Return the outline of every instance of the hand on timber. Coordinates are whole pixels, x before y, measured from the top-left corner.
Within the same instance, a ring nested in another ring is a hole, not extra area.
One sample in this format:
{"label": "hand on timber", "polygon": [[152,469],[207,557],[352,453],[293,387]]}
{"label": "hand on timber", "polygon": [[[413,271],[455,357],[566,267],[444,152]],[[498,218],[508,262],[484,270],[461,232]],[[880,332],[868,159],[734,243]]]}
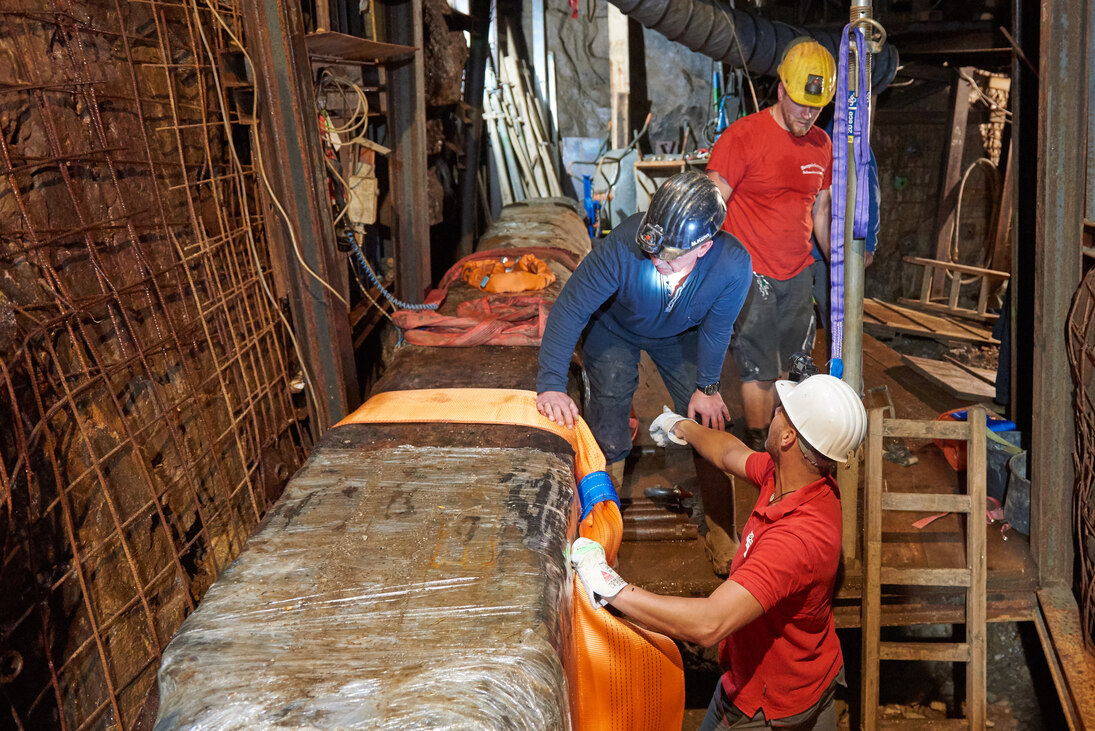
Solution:
{"label": "hand on timber", "polygon": [[[609,598],[616,596],[627,584],[607,563],[603,547],[591,539],[579,537],[571,546],[570,560],[588,595],[590,602],[594,607],[605,604]],[[596,597],[601,597],[600,602]]]}
{"label": "hand on timber", "polygon": [[545,391],[537,395],[536,402],[537,410],[545,417],[551,419],[560,425],[572,428],[580,415],[577,405],[566,393],[555,391]]}
{"label": "hand on timber", "polygon": [[680,421],[696,421],[687,417],[681,416],[670,410],[668,406],[663,406],[663,412],[652,421],[649,430],[650,436],[658,446],[665,447],[670,441],[679,445],[687,445],[688,443],[685,439],[673,433],[673,429]]}
{"label": "hand on timber", "polygon": [[688,417],[696,421],[706,427],[722,431],[730,420],[730,413],[720,393],[717,392],[709,396],[696,389],[692,394],[688,408]]}

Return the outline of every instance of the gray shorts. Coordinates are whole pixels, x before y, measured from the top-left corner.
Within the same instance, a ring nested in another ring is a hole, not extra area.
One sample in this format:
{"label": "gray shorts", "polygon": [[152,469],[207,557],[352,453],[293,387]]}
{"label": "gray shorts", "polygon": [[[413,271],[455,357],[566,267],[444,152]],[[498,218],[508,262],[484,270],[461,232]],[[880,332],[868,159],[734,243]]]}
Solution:
{"label": "gray shorts", "polygon": [[811,352],[816,332],[813,304],[813,277],[812,268],[808,267],[789,280],[778,280],[755,274],[749,293],[736,322],[731,351],[739,372],[741,381],[773,381],[786,372],[789,359],[798,351]]}

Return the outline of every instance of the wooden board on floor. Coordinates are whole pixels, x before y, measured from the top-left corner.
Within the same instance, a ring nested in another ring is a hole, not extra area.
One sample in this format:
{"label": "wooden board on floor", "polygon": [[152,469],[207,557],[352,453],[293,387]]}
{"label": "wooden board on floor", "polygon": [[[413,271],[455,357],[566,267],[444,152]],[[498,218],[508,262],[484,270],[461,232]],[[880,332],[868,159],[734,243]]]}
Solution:
{"label": "wooden board on floor", "polygon": [[959,399],[974,402],[992,401],[995,396],[995,375],[992,371],[959,365],[955,363],[912,356],[903,355],[902,360],[917,372],[940,385]]}
{"label": "wooden board on floor", "polygon": [[872,298],[865,298],[864,303],[863,324],[865,329],[880,334],[902,333],[929,337],[945,343],[958,342],[967,342],[991,344],[998,344],[998,340],[994,339],[989,328],[958,318],[931,314]]}

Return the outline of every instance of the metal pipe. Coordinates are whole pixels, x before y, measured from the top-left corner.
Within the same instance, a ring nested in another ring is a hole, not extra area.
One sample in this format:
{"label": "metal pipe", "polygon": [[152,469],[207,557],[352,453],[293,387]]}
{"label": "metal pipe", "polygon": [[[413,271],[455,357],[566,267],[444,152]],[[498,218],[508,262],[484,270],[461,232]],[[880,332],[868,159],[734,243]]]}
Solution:
{"label": "metal pipe", "polygon": [[[464,101],[469,110],[469,119],[466,130],[465,145],[465,169],[460,181],[461,227],[458,248],[459,256],[463,257],[472,253],[476,236],[477,212],[477,174],[480,162],[483,133],[483,106],[486,62],[488,50],[485,24],[477,20],[472,29],[465,83]],[[490,0],[472,0],[470,16],[474,19],[489,18]]]}
{"label": "metal pipe", "polygon": [[[795,26],[754,16],[742,10],[728,9],[712,0],[609,0],[613,5],[638,22],[691,49],[736,68],[747,68],[750,73],[774,77],[783,51],[790,41],[799,36],[811,36],[835,55],[840,44],[840,31]],[[877,93],[886,88],[896,73],[899,63],[897,50],[891,45],[885,45],[877,55],[871,79],[872,88]],[[853,0],[853,7],[862,7],[863,3]]]}
{"label": "metal pipe", "polygon": [[[858,393],[862,393],[862,326],[865,240],[853,238],[857,180],[853,141],[849,133],[847,144],[847,178],[844,241],[844,316],[842,352],[843,374],[842,379]],[[842,496],[843,524],[843,539],[842,552],[847,566],[857,566],[860,547],[858,525],[859,485],[859,459],[851,459],[839,470],[837,477]],[[849,88],[856,98],[856,114],[869,114],[871,89],[859,89],[858,63],[867,63],[866,71],[870,73],[870,52],[865,59],[858,59],[854,44],[849,49]],[[850,19],[851,24],[872,17],[871,0],[852,0]]]}

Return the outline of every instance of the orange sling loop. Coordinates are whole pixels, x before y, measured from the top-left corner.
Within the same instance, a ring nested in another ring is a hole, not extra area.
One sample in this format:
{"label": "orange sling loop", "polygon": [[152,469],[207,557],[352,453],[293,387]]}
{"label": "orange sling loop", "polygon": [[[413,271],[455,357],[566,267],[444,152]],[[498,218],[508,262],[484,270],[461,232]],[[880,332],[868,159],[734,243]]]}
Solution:
{"label": "orange sling loop", "polygon": [[[566,654],[571,658],[566,671],[571,688],[570,705],[575,728],[583,731],[680,730],[683,721],[684,699],[683,663],[677,645],[667,637],[638,627],[592,605],[579,578],[575,574],[571,602],[571,642]],[[605,470],[605,459],[585,421],[579,418],[573,430],[559,425],[537,412],[534,393],[522,389],[427,389],[385,392],[374,396],[335,426],[358,423],[475,423],[531,426],[562,436],[575,450],[575,470],[578,481],[593,472]],[[578,534],[601,543],[609,563],[614,563],[622,540],[622,517],[617,504],[610,499],[597,503],[579,526]]]}

